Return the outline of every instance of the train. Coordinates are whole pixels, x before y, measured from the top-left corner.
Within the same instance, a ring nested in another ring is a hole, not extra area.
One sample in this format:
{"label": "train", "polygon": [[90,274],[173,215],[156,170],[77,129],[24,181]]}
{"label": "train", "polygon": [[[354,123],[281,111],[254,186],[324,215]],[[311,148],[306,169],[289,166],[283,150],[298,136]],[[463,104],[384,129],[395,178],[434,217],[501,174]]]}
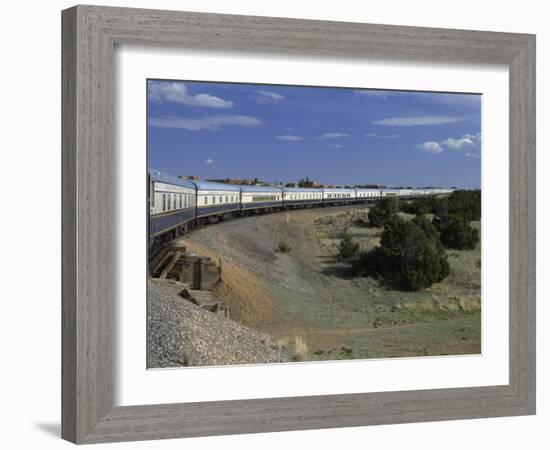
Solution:
{"label": "train", "polygon": [[228,218],[293,209],[344,205],[351,204],[362,204],[388,197],[410,198],[451,193],[452,189],[433,188],[417,189],[329,188],[278,187],[251,185],[236,185],[217,182],[201,181],[180,178],[155,169],[149,169],[147,194],[149,247],[151,251],[166,241],[171,240],[195,228]]}

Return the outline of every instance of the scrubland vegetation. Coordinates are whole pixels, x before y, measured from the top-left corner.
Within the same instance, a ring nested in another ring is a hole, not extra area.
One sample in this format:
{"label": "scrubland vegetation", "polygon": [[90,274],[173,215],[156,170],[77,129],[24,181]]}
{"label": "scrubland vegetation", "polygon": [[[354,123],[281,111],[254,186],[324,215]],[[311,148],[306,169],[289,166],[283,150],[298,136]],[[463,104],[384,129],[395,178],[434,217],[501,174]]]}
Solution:
{"label": "scrubland vegetation", "polygon": [[[380,245],[362,252],[356,257],[359,244],[354,242],[347,232],[339,244],[340,256],[349,259],[353,258],[352,263],[357,275],[370,276],[384,280],[388,285],[411,291],[424,289],[446,278],[451,273],[445,248],[461,250],[474,249],[479,241],[479,232],[469,224],[474,220],[480,220],[481,208],[480,191],[456,191],[449,196],[408,200],[399,200],[395,198],[384,199],[371,208],[368,214],[368,224],[373,227],[382,227]],[[399,211],[415,216],[412,220],[407,220],[397,215]],[[365,224],[364,219],[360,218],[358,223]]]}
{"label": "scrubland vegetation", "polygon": [[[200,244],[200,253],[223,259],[222,283],[216,292],[219,299],[228,302],[232,319],[271,335],[282,349],[290,354],[293,361],[300,361],[480,353],[481,346],[481,256],[479,238],[480,223],[479,192],[458,193],[447,197],[381,202],[376,204],[335,208],[319,208],[253,217],[219,224],[213,234],[210,227],[197,231],[188,238],[190,246]],[[383,217],[376,227],[371,219],[378,214]]]}

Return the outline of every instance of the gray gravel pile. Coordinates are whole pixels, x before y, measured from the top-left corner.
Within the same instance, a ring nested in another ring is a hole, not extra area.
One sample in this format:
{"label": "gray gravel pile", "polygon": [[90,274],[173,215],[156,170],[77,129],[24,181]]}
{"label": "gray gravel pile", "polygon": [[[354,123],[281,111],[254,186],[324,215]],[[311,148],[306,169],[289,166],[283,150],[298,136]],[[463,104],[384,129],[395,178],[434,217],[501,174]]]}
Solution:
{"label": "gray gravel pile", "polygon": [[178,295],[187,286],[171,280],[162,280],[150,279],[148,283],[148,334],[148,367],[210,366],[215,365],[287,362],[289,358],[279,349],[271,337],[246,327],[231,320],[204,310]]}

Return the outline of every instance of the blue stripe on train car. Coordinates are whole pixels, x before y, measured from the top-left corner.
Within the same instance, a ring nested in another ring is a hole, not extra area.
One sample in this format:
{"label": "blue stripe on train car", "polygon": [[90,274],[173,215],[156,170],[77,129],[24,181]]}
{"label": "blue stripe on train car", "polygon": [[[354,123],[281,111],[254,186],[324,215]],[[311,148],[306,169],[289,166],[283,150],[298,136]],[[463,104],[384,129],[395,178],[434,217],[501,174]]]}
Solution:
{"label": "blue stripe on train car", "polygon": [[308,204],[322,204],[322,199],[308,199],[304,200],[285,200],[284,203],[285,206],[301,205]]}
{"label": "blue stripe on train car", "polygon": [[219,205],[205,206],[199,207],[197,213],[197,217],[205,217],[210,215],[217,214],[230,211],[239,211],[239,203],[231,203],[229,204]]}
{"label": "blue stripe on train car", "polygon": [[151,216],[150,221],[150,235],[156,235],[163,232],[175,227],[182,225],[194,219],[195,212],[194,207],[181,210],[177,210],[172,213],[159,215],[155,216]]}
{"label": "blue stripe on train car", "polygon": [[245,203],[241,204],[243,205],[242,209],[245,210],[254,209],[258,209],[272,207],[282,207],[282,201],[277,201],[273,202],[261,202]]}

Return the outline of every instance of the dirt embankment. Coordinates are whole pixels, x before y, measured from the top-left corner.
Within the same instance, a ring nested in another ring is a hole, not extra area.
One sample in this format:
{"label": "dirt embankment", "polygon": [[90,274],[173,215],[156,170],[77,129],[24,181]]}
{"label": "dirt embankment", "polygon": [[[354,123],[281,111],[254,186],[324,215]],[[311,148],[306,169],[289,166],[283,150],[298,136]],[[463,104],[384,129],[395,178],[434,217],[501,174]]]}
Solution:
{"label": "dirt embankment", "polygon": [[259,329],[267,329],[274,318],[274,309],[273,300],[268,290],[264,288],[251,272],[229,257],[225,257],[213,251],[204,245],[186,240],[185,245],[188,251],[207,256],[219,261],[222,267],[221,274],[222,281],[217,284],[213,292],[214,297],[228,305],[231,319],[245,325]]}

